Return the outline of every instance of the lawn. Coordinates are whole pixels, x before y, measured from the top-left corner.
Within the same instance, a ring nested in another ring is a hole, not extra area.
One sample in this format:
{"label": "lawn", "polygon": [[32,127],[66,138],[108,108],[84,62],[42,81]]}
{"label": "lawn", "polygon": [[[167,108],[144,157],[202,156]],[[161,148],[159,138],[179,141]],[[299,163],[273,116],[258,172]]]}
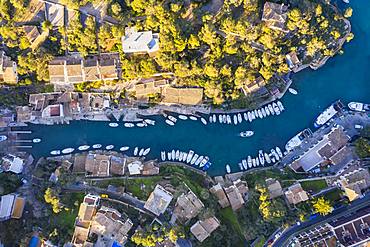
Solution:
{"label": "lawn", "polygon": [[340,201],[342,197],[341,194],[342,196],[342,192],[339,188],[335,188],[337,189],[331,190],[323,195],[324,197],[325,198],[329,200],[333,203],[336,203]]}
{"label": "lawn", "polygon": [[243,235],[242,231],[243,232],[236,215],[233,211],[231,207],[227,207],[220,210],[220,215],[221,221],[232,227],[238,234],[241,238],[242,239],[244,239]]}
{"label": "lawn", "polygon": [[317,180],[305,181],[301,182],[301,184],[302,188],[306,191],[313,191],[311,192],[316,193],[328,187],[326,182],[325,179],[321,179],[323,180]]}

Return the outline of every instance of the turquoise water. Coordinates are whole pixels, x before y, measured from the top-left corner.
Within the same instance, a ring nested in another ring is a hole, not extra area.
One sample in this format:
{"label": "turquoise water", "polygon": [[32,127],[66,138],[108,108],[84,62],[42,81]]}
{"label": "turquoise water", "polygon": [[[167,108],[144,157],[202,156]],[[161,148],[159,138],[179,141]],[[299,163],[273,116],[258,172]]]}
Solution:
{"label": "turquoise water", "polygon": [[[350,6],[355,10],[351,21],[355,39],[344,47],[344,54],[330,59],[324,67],[316,71],[308,69],[293,76],[293,88],[298,89],[299,95],[286,94],[282,100],[286,110],[281,115],[257,120],[251,123],[244,122],[236,126],[232,125],[210,124],[205,126],[199,121],[195,122],[190,120],[184,121],[179,120],[175,126],[169,126],[164,123],[164,118],[159,116],[151,117],[157,121],[156,126],[129,129],[122,126],[115,128],[110,128],[106,122],[75,121],[68,125],[45,126],[41,125],[31,125],[30,129],[34,132],[28,138],[42,138],[42,142],[34,145],[30,151],[35,157],[47,156],[51,150],[72,147],[76,148],[80,145],[100,143],[104,145],[114,144],[116,151],[122,146],[131,146],[127,154],[132,154],[134,147],[151,147],[151,151],[147,158],[160,158],[160,151],[176,149],[187,151],[191,149],[202,155],[208,155],[213,164],[207,172],[211,175],[217,175],[225,173],[225,165],[230,163],[232,171],[239,171],[238,162],[250,155],[256,156],[259,149],[267,151],[276,146],[284,147],[286,142],[298,132],[307,127],[312,127],[315,118],[320,112],[337,99],[342,99],[343,104],[352,101],[370,102],[370,20],[370,1],[358,0],[352,0]],[[238,132],[252,129],[256,134],[250,138],[238,138]]]}

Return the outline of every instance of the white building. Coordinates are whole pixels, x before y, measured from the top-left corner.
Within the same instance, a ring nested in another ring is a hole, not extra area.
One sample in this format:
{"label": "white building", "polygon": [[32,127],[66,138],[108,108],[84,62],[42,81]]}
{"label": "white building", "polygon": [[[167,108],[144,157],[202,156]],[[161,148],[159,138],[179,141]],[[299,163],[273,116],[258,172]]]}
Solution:
{"label": "white building", "polygon": [[159,51],[159,34],[157,33],[152,33],[152,31],[148,31],[138,32],[133,28],[127,28],[125,34],[126,35],[122,37],[122,46],[124,53],[147,53],[150,55],[154,55],[155,52]]}
{"label": "white building", "polygon": [[11,154],[5,155],[2,159],[0,168],[7,172],[20,173],[23,171],[24,160],[18,157]]}

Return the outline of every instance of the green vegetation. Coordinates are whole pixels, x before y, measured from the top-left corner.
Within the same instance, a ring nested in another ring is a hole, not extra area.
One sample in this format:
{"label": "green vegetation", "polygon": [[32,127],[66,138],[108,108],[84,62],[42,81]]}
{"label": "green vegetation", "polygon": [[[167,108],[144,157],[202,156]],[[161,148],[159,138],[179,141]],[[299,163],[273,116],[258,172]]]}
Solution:
{"label": "green vegetation", "polygon": [[17,188],[21,185],[21,182],[18,176],[14,174],[6,173],[0,173],[0,196],[15,192]]}
{"label": "green vegetation", "polygon": [[232,228],[240,237],[242,239],[244,238],[242,229],[237,218],[237,216],[231,208],[232,207],[228,207],[220,210],[220,217],[221,221],[232,227]]}
{"label": "green vegetation", "polygon": [[361,158],[366,158],[370,157],[370,125],[367,125],[361,130],[360,137],[354,142],[355,148],[357,155]]}
{"label": "green vegetation", "polygon": [[333,207],[331,205],[330,201],[325,199],[324,197],[322,197],[315,199],[312,203],[313,207],[315,211],[316,212],[322,215],[326,215],[332,212],[333,211]]}
{"label": "green vegetation", "polygon": [[312,191],[312,193],[316,193],[328,187],[326,182],[325,179],[321,179],[323,180],[316,180],[304,181],[300,182],[302,187],[304,190],[309,192]]}

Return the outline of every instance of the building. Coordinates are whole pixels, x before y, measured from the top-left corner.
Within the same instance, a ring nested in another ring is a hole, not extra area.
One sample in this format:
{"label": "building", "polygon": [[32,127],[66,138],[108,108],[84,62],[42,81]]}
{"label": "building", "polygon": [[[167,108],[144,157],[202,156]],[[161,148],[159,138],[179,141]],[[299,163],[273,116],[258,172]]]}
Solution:
{"label": "building", "polygon": [[110,176],[110,158],[108,155],[91,153],[91,152],[86,156],[85,167],[85,171],[87,176],[91,176],[104,177]]}
{"label": "building", "polygon": [[241,208],[245,202],[244,199],[244,195],[235,184],[231,185],[231,186],[224,188],[226,194],[232,209],[235,211]]}
{"label": "building", "polygon": [[186,223],[187,222],[191,219],[197,216],[201,211],[204,206],[204,205],[200,199],[189,189],[188,193],[183,193],[182,195],[177,198],[177,202],[176,202],[173,214],[176,218],[178,220],[182,223]]}
{"label": "building", "polygon": [[0,221],[4,221],[10,219],[10,218],[19,219],[22,217],[23,212],[25,205],[25,199],[15,194],[7,194],[9,195],[5,195],[1,196],[0,205]]}
{"label": "building", "polygon": [[5,83],[14,84],[18,82],[17,66],[16,62],[12,61],[10,57],[6,56],[5,52],[0,50],[0,83]]}
{"label": "building", "polygon": [[244,84],[242,88],[241,87],[242,92],[246,95],[259,91],[265,87],[266,83],[262,76],[260,76],[253,81],[248,81],[245,83]]}
{"label": "building", "polygon": [[125,173],[126,162],[126,158],[116,156],[112,155],[110,158],[110,165],[111,163],[110,170],[111,174],[118,175],[124,175]]}
{"label": "building", "polygon": [[129,162],[127,165],[128,170],[129,174],[129,175],[133,176],[131,175],[140,175],[142,172],[144,166],[142,162],[139,160],[134,160],[136,161]]}
{"label": "building", "polygon": [[288,188],[285,192],[285,196],[289,203],[294,205],[308,200],[308,195],[306,191],[304,191],[300,183],[297,183],[289,187]]}
{"label": "building", "polygon": [[23,29],[25,33],[27,38],[31,45],[32,46],[38,42],[42,38],[41,34],[36,26],[25,25],[24,27],[23,25]]}
{"label": "building", "polygon": [[270,198],[270,199],[274,199],[275,198],[283,195],[283,190],[281,185],[279,181],[275,179],[271,178],[269,178],[265,180],[268,192],[269,192]]}
{"label": "building", "polygon": [[191,105],[197,105],[202,103],[203,97],[203,88],[180,88],[168,87],[164,87],[162,91],[162,103],[172,104]]}
{"label": "building", "polygon": [[173,198],[172,194],[167,191],[160,185],[156,185],[155,189],[154,190],[150,195],[144,206],[144,208],[150,211],[154,214],[158,216],[164,213],[169,205]]}
{"label": "building", "polygon": [[291,70],[296,71],[300,66],[302,64],[298,57],[296,52],[294,51],[292,51],[286,55],[286,61],[288,65]]}
{"label": "building", "polygon": [[169,84],[168,80],[162,79],[160,80],[153,80],[142,82],[136,83],[132,89],[132,93],[133,92],[137,101],[148,103],[150,98],[151,97],[157,96],[161,97],[162,93],[162,89],[167,86]]}
{"label": "building", "polygon": [[214,186],[210,189],[210,192],[215,195],[218,199],[218,201],[222,208],[226,207],[231,206],[234,211],[240,209],[247,199],[248,192],[248,188],[246,182],[239,179],[235,181],[234,180],[233,184],[227,187],[222,187],[219,183]]}
{"label": "building", "polygon": [[143,164],[142,175],[147,176],[155,175],[159,174],[160,169],[159,169],[158,165],[157,167],[154,161],[148,161]]}
{"label": "building", "polygon": [[57,3],[47,2],[46,3],[46,19],[51,22],[52,25],[55,26],[59,27],[64,26],[64,11],[65,13],[64,6],[60,4]]}
{"label": "building", "polygon": [[141,54],[146,53],[150,55],[150,56],[154,56],[156,52],[158,52],[160,48],[159,45],[159,34],[157,33],[153,33],[150,31],[137,32],[135,28],[127,28],[125,32],[125,36],[122,37],[122,48],[124,53],[131,54]]}
{"label": "building", "polygon": [[268,27],[272,29],[277,30],[284,32],[289,32],[286,28],[287,12],[287,6],[284,5],[271,2],[265,2],[263,10],[262,19],[262,21],[264,21]]}
{"label": "building", "polygon": [[354,166],[355,167],[351,167],[341,174],[335,182],[334,180],[334,184],[338,185],[344,192],[347,197],[351,201],[355,200],[362,196],[362,192],[370,187],[370,175],[368,169]]}
{"label": "building", "polygon": [[230,206],[230,204],[227,196],[220,183],[219,183],[215,185],[210,189],[210,192],[216,196],[218,200],[218,202],[222,208],[226,208],[226,207]]}
{"label": "building", "polygon": [[219,227],[220,223],[219,221],[215,216],[211,217],[202,221],[197,221],[190,229],[191,233],[196,237],[198,241],[202,242],[211,235],[212,232],[216,230]]}
{"label": "building", "polygon": [[2,159],[0,162],[0,171],[11,172],[18,174],[22,172],[23,171],[24,161],[24,160],[18,157],[11,154],[7,154],[6,156],[2,157]]}

